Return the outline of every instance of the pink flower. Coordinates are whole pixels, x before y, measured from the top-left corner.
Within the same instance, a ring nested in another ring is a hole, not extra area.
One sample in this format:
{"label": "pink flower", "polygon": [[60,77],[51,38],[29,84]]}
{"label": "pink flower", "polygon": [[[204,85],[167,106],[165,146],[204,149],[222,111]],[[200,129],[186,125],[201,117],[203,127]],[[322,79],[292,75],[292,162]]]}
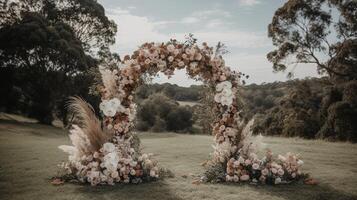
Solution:
{"label": "pink flower", "polygon": [[239,177],[236,175],[233,176],[233,181],[235,182],[239,182]]}
{"label": "pink flower", "polygon": [[173,44],[169,44],[167,47],[167,49],[169,52],[173,52],[175,50],[175,46]]}
{"label": "pink flower", "polygon": [[187,55],[188,54],[183,53],[181,57],[182,57],[182,59],[186,60],[188,58]]}
{"label": "pink flower", "polygon": [[169,62],[173,62],[174,58],[173,56],[169,56],[168,59]]}
{"label": "pink flower", "polygon": [[250,159],[246,159],[248,160],[245,160],[245,165],[247,165],[247,166],[252,164],[252,163]]}
{"label": "pink flower", "polygon": [[250,179],[249,175],[242,175],[240,178],[240,180],[244,181],[248,181]]}
{"label": "pink flower", "polygon": [[284,175],[284,170],[283,169],[279,169],[278,172],[279,175],[282,176]]}
{"label": "pink flower", "polygon": [[145,62],[145,64],[150,64],[151,63],[150,59],[146,59]]}
{"label": "pink flower", "polygon": [[262,175],[267,176],[269,172],[267,168],[265,168],[261,171]]}
{"label": "pink flower", "polygon": [[258,170],[259,168],[259,164],[255,163],[252,165],[252,167],[254,170]]}
{"label": "pink flower", "polygon": [[199,53],[195,55],[195,60],[200,61],[202,59],[202,55],[203,54]]}
{"label": "pink flower", "polygon": [[185,66],[185,63],[182,61],[181,60],[178,64],[179,67],[181,67]]}

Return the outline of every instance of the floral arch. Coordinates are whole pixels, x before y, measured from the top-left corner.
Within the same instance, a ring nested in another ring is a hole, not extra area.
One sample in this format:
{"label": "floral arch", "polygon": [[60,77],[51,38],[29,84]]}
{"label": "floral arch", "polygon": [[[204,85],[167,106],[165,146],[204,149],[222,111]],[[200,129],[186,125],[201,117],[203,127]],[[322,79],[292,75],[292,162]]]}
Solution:
{"label": "floral arch", "polygon": [[[271,152],[267,154],[264,161],[258,158],[251,150],[251,145],[248,140],[248,128],[239,115],[239,110],[237,98],[237,93],[240,83],[240,74],[227,67],[222,57],[211,47],[204,42],[201,47],[192,43],[181,43],[174,40],[164,43],[145,43],[130,56],[126,56],[116,69],[101,69],[103,85],[100,89],[102,98],[100,109],[104,116],[102,128],[98,128],[98,120],[91,126],[86,118],[95,118],[89,114],[81,117],[82,126],[75,126],[70,130],[73,146],[60,146],[61,149],[70,154],[69,161],[64,167],[83,182],[89,182],[93,185],[102,184],[113,184],[117,182],[136,183],[146,180],[159,177],[159,169],[156,161],[152,158],[152,154],[142,154],[136,144],[133,131],[136,109],[134,101],[134,91],[143,81],[143,75],[154,75],[161,72],[168,76],[173,75],[174,70],[185,68],[190,78],[201,80],[212,87],[215,91],[214,99],[215,103],[213,108],[216,114],[216,119],[212,125],[215,145],[211,163],[224,167],[225,174],[224,179],[231,182],[247,181],[265,182],[269,177],[273,177],[275,183],[280,180],[295,180],[300,173],[298,167],[301,161],[294,155],[281,156],[279,161],[272,160]],[[74,99],[71,106],[77,114],[90,113],[90,106],[79,99]],[[77,143],[86,143],[94,148],[90,148]],[[201,179],[206,180],[207,176]]]}

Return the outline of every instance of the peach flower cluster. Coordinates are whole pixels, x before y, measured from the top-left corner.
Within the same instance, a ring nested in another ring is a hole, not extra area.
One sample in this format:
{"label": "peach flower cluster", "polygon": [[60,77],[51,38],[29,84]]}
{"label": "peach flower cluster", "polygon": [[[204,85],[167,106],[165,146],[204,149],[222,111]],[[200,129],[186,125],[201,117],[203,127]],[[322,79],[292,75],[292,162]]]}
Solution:
{"label": "peach flower cluster", "polygon": [[236,158],[238,159],[232,158],[227,162],[226,177],[226,182],[247,182],[267,184],[280,184],[289,183],[300,178],[301,175],[300,168],[304,162],[297,157],[298,156],[288,153],[284,156],[279,155],[277,159],[273,158],[272,151],[267,151],[266,155],[263,159],[259,159],[255,153],[250,153],[249,156],[242,154]]}

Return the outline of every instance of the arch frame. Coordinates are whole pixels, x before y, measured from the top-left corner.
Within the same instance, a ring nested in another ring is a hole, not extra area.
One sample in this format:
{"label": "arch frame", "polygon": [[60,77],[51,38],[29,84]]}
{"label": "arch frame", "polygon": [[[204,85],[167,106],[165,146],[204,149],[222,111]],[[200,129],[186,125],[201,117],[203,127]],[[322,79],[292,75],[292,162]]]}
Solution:
{"label": "arch frame", "polygon": [[[128,183],[137,183],[147,180],[159,178],[159,167],[152,154],[142,153],[133,131],[136,114],[136,105],[134,101],[134,93],[137,87],[141,85],[145,76],[153,76],[160,72],[170,77],[176,69],[185,69],[190,78],[200,80],[211,87],[214,92],[214,104],[213,108],[216,118],[212,125],[212,134],[214,138],[214,149],[210,163],[213,166],[221,166],[225,172],[224,177],[215,177],[218,179],[235,182],[246,181],[266,182],[268,175],[263,175],[267,170],[277,182],[284,180],[296,180],[300,175],[299,166],[301,161],[296,155],[288,154],[279,160],[273,159],[270,151],[264,159],[257,158],[250,140],[250,128],[252,122],[246,124],[240,116],[240,111],[238,97],[241,73],[233,71],[226,65],[219,49],[215,49],[204,43],[200,46],[191,42],[181,43],[175,40],[164,43],[145,43],[130,56],[126,56],[114,69],[107,66],[103,66],[100,70],[103,83],[99,89],[101,97],[100,109],[103,115],[102,130],[103,134],[110,136],[100,148],[88,154],[80,156],[72,152],[80,152],[73,135],[81,137],[85,144],[86,129],[77,126],[71,131],[74,148],[61,148],[70,154],[69,161],[65,167],[80,180],[84,182],[89,182],[93,185],[102,184],[114,184],[119,182]],[[202,177],[202,181],[209,181],[206,175]]]}

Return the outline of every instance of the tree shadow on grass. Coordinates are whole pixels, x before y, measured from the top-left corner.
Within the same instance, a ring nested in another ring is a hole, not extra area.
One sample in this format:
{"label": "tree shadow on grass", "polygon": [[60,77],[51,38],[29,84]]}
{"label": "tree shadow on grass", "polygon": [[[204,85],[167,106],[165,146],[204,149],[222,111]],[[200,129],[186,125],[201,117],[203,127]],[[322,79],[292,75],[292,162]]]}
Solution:
{"label": "tree shadow on grass", "polygon": [[130,184],[120,184],[113,186],[100,186],[92,187],[88,185],[83,186],[78,188],[79,192],[80,192],[88,197],[85,199],[114,199],[137,200],[155,199],[176,200],[183,200],[171,189],[169,187],[165,181],[159,181],[153,182],[143,183],[138,185]]}
{"label": "tree shadow on grass", "polygon": [[289,185],[269,186],[257,186],[257,191],[269,195],[281,197],[288,200],[344,200],[357,200],[357,196],[336,189],[330,186],[325,184],[315,185],[304,185],[301,183],[297,183]]}

